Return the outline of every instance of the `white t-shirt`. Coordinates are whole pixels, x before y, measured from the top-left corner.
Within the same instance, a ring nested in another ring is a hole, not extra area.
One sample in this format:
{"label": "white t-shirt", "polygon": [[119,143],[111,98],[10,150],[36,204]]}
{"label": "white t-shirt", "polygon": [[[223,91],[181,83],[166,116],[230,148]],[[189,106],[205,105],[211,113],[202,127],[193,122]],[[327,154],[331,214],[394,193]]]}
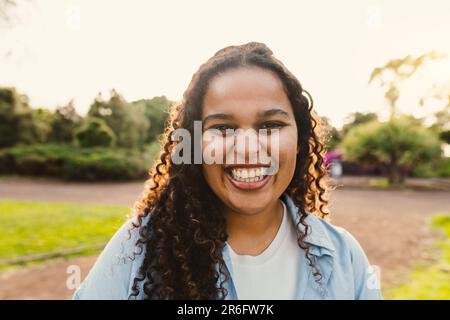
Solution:
{"label": "white t-shirt", "polygon": [[237,255],[228,243],[232,266],[232,277],[239,300],[240,299],[258,300],[273,299],[283,299],[290,300],[295,299],[298,285],[299,265],[299,252],[300,248],[297,243],[297,232],[291,217],[287,212],[285,204],[280,200],[283,206],[284,210],[282,222],[275,237],[269,246],[262,253],[257,256],[245,255]]}

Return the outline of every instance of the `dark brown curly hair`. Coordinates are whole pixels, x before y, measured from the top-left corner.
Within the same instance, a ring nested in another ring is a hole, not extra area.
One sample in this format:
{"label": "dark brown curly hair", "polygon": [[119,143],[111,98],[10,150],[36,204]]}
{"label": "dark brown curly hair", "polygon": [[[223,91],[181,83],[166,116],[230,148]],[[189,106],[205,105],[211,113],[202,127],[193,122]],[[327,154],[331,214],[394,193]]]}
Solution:
{"label": "dark brown curly hair", "polygon": [[[142,199],[136,203],[134,211],[137,215],[132,229],[137,228],[139,236],[136,245],[146,249],[136,253],[145,255],[137,277],[133,280],[131,298],[136,298],[143,289],[144,299],[224,299],[227,294],[224,284],[228,278],[222,253],[227,237],[226,221],[220,210],[220,201],[208,185],[203,177],[200,164],[187,164],[175,165],[171,159],[171,153],[177,142],[171,139],[172,132],[180,127],[186,129],[194,136],[194,120],[201,121],[203,99],[209,83],[214,76],[229,69],[250,66],[255,66],[274,72],[281,80],[292,107],[298,130],[298,148],[297,161],[294,175],[286,191],[298,208],[299,221],[304,227],[304,232],[300,232],[298,244],[304,251],[314,274],[320,279],[320,272],[305,240],[310,228],[305,220],[308,214],[314,214],[322,218],[328,214],[327,205],[327,170],[324,166],[324,139],[328,138],[323,130],[320,119],[313,110],[313,102],[309,93],[303,89],[296,77],[275,57],[270,49],[262,43],[251,42],[240,46],[230,46],[220,50],[211,58],[194,74],[181,102],[172,106],[163,138],[160,156],[151,169]],[[218,287],[218,279],[222,279]]]}

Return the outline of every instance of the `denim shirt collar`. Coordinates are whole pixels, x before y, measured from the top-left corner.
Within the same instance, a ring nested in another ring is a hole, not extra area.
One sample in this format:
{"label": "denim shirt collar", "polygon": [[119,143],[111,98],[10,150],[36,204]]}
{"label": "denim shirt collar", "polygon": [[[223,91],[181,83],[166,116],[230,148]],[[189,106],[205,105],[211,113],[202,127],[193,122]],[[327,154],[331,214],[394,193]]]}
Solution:
{"label": "denim shirt collar", "polygon": [[[303,299],[306,291],[306,283],[311,283],[314,289],[318,291],[321,298],[326,298],[327,292],[324,287],[331,275],[333,268],[333,260],[336,249],[330,238],[329,234],[320,220],[320,218],[308,212],[305,221],[309,227],[304,241],[310,245],[309,253],[314,256],[322,277],[317,281],[309,281],[315,277],[312,274],[312,269],[308,264],[304,256],[304,252],[299,246],[299,254],[302,255],[301,260],[299,282],[297,290],[297,299]],[[231,276],[233,273],[231,259],[227,242],[223,249],[222,255],[224,260],[228,278],[226,286],[228,293],[227,299],[234,300],[238,299],[235,287]],[[296,225],[300,218],[298,214],[299,210],[289,195],[285,192],[281,198]],[[301,224],[298,225],[300,231],[304,233],[305,227]],[[223,281],[221,273],[217,284]]]}
{"label": "denim shirt collar", "polygon": [[[310,251],[313,255],[320,256],[324,254],[333,255],[336,250],[334,245],[331,240],[329,235],[323,224],[318,217],[310,213],[306,216],[305,221],[309,226],[307,235],[305,238],[305,242],[306,242],[313,246]],[[281,199],[285,204],[288,210],[292,217],[292,220],[296,223],[300,220],[299,210],[291,198],[287,193],[284,193]],[[305,227],[301,224],[299,224],[299,229],[303,232],[305,231]],[[312,249],[316,248],[317,250]]]}

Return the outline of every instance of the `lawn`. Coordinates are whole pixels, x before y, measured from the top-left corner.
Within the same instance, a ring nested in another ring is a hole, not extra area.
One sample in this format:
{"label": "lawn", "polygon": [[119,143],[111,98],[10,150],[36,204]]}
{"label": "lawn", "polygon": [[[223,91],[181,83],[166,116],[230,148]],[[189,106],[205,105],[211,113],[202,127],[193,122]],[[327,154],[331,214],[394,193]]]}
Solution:
{"label": "lawn", "polygon": [[421,299],[437,299],[450,300],[450,214],[445,215],[443,214],[434,216],[432,222],[432,226],[440,230],[445,234],[446,238],[438,243],[438,247],[442,250],[441,256],[439,260],[430,266],[417,268],[412,271],[408,282],[396,288],[388,290],[384,295],[386,299]]}
{"label": "lawn", "polygon": [[[87,247],[106,243],[109,239],[125,220],[130,208],[122,206],[62,204],[35,202],[24,202],[4,200],[0,200],[0,260],[12,259],[32,255],[50,253],[81,247]],[[0,269],[8,267],[0,264]]]}

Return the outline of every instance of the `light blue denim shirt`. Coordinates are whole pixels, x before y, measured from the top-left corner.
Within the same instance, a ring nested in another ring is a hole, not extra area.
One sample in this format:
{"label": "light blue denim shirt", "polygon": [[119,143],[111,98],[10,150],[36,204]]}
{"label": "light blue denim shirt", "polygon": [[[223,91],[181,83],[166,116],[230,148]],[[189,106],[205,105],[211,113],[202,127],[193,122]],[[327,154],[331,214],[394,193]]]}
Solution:
{"label": "light blue denim shirt", "polygon": [[[310,227],[310,231],[305,240],[310,246],[310,253],[314,256],[322,277],[319,282],[314,276],[303,249],[299,248],[300,273],[297,288],[296,299],[382,299],[378,276],[368,260],[363,250],[355,238],[347,231],[313,215],[309,214],[305,220]],[[131,226],[131,219],[120,228],[107,245],[84,281],[74,294],[73,299],[128,299],[132,289],[133,279],[137,276],[144,257],[145,250],[133,260],[128,258],[140,250],[135,247],[135,242],[138,236],[138,229],[131,230],[131,239],[128,241],[128,230]],[[285,193],[282,198],[294,221],[298,221],[298,209],[290,198]],[[231,275],[225,285],[228,292],[227,300],[239,300]],[[232,275],[232,266],[228,246],[224,245],[223,256],[228,274]],[[143,291],[141,286],[137,299],[143,299]]]}

